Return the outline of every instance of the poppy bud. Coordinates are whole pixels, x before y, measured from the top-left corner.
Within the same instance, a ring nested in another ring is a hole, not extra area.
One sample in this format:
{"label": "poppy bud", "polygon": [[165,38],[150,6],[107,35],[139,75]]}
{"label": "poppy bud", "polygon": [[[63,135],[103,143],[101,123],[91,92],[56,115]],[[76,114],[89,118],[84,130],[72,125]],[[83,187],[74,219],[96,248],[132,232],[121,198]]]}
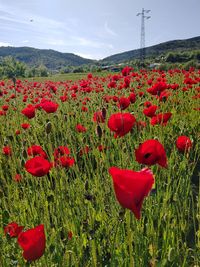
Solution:
{"label": "poppy bud", "polygon": [[102,114],[104,121],[106,118],[106,112],[107,112],[105,107],[103,107],[102,110]]}
{"label": "poppy bud", "polygon": [[67,114],[64,114],[64,121],[67,121]]}
{"label": "poppy bud", "polygon": [[45,127],[45,130],[48,135],[50,133],[52,129],[52,125],[50,121],[48,121]]}
{"label": "poppy bud", "polygon": [[27,153],[26,149],[23,148],[22,153],[23,158],[26,159],[27,159]]}
{"label": "poppy bud", "polygon": [[97,125],[96,132],[99,138],[103,137],[102,136],[102,130],[100,126],[101,125]]}
{"label": "poppy bud", "polygon": [[8,139],[6,137],[4,140],[4,146],[8,145]]}
{"label": "poppy bud", "polygon": [[89,189],[89,185],[88,180],[86,180],[85,185],[85,190],[87,191]]}

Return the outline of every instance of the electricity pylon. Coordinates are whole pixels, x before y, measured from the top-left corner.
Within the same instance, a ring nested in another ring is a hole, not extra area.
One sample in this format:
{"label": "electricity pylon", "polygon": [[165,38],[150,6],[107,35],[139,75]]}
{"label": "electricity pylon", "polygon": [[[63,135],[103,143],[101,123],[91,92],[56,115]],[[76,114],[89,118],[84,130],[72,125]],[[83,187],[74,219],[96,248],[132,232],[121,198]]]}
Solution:
{"label": "electricity pylon", "polygon": [[143,8],[142,7],[142,11],[141,13],[137,13],[137,16],[140,16],[141,14],[141,31],[140,48],[140,57],[141,65],[144,66],[145,56],[145,19],[149,19],[152,17],[144,15],[150,12],[150,10],[146,10]]}

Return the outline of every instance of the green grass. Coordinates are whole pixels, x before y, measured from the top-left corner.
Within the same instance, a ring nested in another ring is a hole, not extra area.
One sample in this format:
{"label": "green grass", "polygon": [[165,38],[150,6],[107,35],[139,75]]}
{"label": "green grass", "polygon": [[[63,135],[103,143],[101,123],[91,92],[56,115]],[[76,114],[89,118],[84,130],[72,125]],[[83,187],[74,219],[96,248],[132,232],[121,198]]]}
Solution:
{"label": "green grass", "polygon": [[[46,77],[41,77],[25,78],[25,80],[32,81],[37,81],[39,82],[48,81],[50,80],[55,82],[59,81],[63,81],[70,80],[74,81],[82,79],[86,79],[87,77],[87,73],[69,73],[65,74],[56,74]],[[104,76],[108,75],[109,72],[105,71],[101,71],[103,72],[98,72],[92,74],[95,76]]]}

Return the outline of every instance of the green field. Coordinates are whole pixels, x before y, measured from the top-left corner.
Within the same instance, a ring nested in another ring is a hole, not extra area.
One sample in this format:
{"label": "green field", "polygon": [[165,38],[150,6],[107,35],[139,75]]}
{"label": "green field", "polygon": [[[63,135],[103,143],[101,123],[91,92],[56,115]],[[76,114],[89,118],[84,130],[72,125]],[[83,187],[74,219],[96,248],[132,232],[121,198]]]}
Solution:
{"label": "green field", "polygon": [[[0,266],[39,266],[43,267],[64,266],[114,266],[146,267],[151,266],[166,267],[176,266],[195,267],[200,266],[200,196],[199,181],[200,159],[200,131],[199,108],[200,72],[193,70],[187,72],[175,70],[167,72],[155,71],[142,71],[136,72],[132,70],[124,74],[95,73],[90,76],[86,74],[76,74],[58,75],[45,78],[37,78],[18,81],[14,87],[11,81],[0,82],[0,167]],[[138,171],[145,167],[149,167],[153,172],[155,180],[154,190],[145,198],[139,221],[129,209],[122,208],[116,198],[112,177],[109,173],[109,168],[114,166],[123,169]],[[15,222],[24,227],[24,232],[43,223],[46,237],[45,252],[36,261],[26,262],[22,254],[23,250],[19,246],[16,238],[12,238],[4,233],[4,229],[10,222]],[[148,139],[158,140],[165,148],[167,159],[167,167],[163,168],[157,164],[147,166],[136,162],[135,149]],[[27,149],[33,145],[40,145],[47,155],[47,159],[52,165],[47,175],[37,177],[29,173],[25,168],[26,162],[35,156],[29,154]],[[122,137],[114,138],[114,132],[107,126],[110,116],[116,113],[131,113],[137,121],[129,132]],[[151,119],[143,114],[147,100],[157,107],[156,114],[172,113],[169,120],[164,126],[162,120],[156,125],[151,125]],[[71,152],[66,156],[74,159],[74,164],[68,167],[59,165],[55,158],[55,149],[65,145]],[[183,135],[189,137],[192,143],[191,148],[181,152],[176,147],[176,139]],[[129,97],[132,92],[137,99],[124,110],[119,106],[119,97]],[[161,92],[166,94],[161,98],[160,90],[155,96],[146,91],[158,83],[162,83],[166,86]],[[56,111],[51,113],[46,112],[43,105],[47,99],[59,105]],[[20,112],[29,105],[34,106],[36,115],[30,120]],[[103,110],[106,114],[104,123],[93,120],[94,113]],[[78,131],[76,127],[80,123],[87,131]],[[21,127],[24,122],[31,126],[26,130]],[[6,154],[3,147],[9,147],[12,152]],[[21,174],[21,181],[16,181],[15,174]],[[103,152],[98,149],[99,145],[103,146]],[[67,97],[62,103],[61,96]],[[117,97],[116,103],[113,97]]]}

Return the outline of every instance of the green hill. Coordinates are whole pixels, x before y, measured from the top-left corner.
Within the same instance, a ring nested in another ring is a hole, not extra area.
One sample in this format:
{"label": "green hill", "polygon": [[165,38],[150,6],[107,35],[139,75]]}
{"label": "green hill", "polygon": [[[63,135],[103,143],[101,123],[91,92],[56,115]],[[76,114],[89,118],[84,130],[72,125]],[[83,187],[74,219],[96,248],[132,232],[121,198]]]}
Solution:
{"label": "green hill", "polygon": [[[177,40],[165,42],[160,44],[148,47],[147,46],[145,50],[146,58],[154,58],[159,56],[160,55],[165,55],[169,52],[182,52],[189,51],[200,50],[200,36],[198,37],[191,38],[189,39],[181,40]],[[105,63],[110,63],[114,64],[115,63],[119,63],[132,60],[134,59],[138,59],[140,56],[140,49],[135,49],[137,50],[133,50],[117,54],[105,58],[100,62],[102,63],[107,62]]]}
{"label": "green hill", "polygon": [[17,60],[23,62],[29,66],[32,67],[37,67],[42,64],[43,65],[52,70],[58,70],[62,68],[62,67],[71,66],[78,66],[91,63],[94,61],[92,60],[83,58],[74,54],[70,53],[62,53],[54,50],[42,49],[37,49],[29,47],[0,47],[0,57],[12,56],[13,57]]}
{"label": "green hill", "polygon": [[[133,50],[117,54],[104,58],[103,60],[97,61],[89,59],[86,59],[71,53],[62,53],[54,50],[48,49],[39,49],[28,47],[0,47],[0,58],[3,58],[7,56],[11,56],[15,58],[15,59],[24,63],[31,67],[37,67],[41,65],[45,66],[50,70],[59,70],[63,68],[68,66],[72,66],[77,67],[82,65],[93,64],[93,65],[98,64],[98,65],[113,64],[128,62],[135,59],[139,59],[140,55],[140,49]],[[159,56],[166,56],[170,52],[180,52],[200,50],[200,35],[199,37],[189,38],[191,39],[169,41],[156,45],[146,48],[146,58],[154,59]]]}

